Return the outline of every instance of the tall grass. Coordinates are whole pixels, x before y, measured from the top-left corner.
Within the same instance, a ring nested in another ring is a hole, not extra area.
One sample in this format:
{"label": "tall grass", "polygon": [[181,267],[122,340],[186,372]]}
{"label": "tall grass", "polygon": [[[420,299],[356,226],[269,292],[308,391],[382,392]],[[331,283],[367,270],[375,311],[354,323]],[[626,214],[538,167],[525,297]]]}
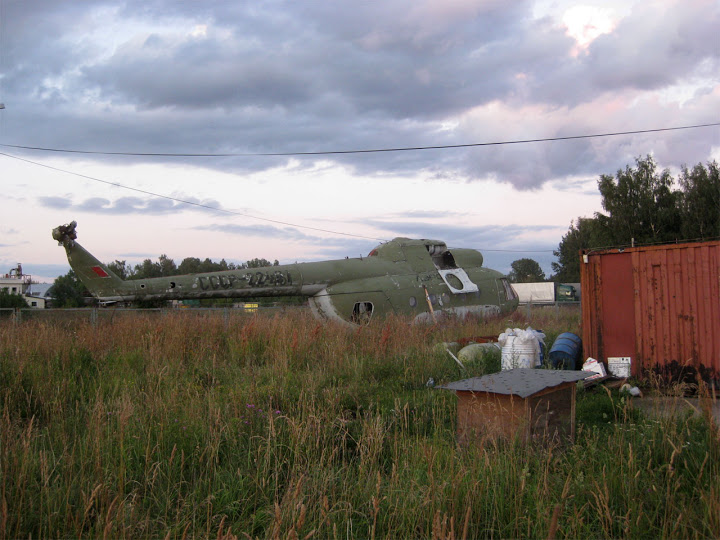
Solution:
{"label": "tall grass", "polygon": [[[394,317],[357,330],[319,324],[299,314],[259,316],[229,321],[209,315],[200,318],[180,313],[161,317],[124,317],[95,326],[81,321],[66,325],[36,321],[0,327],[0,538],[37,537],[195,537],[382,538],[386,537],[453,538],[502,537],[720,537],[720,455],[717,430],[708,419],[687,416],[659,420],[638,416],[618,394],[580,393],[578,408],[579,431],[574,445],[562,447],[529,447],[507,441],[459,448],[455,441],[455,398],[452,393],[426,387],[427,379],[445,382],[482,373],[461,373],[453,360],[433,345],[465,336],[498,334],[508,326],[527,325],[521,314],[509,320],[452,322],[438,326],[412,326]],[[530,323],[549,334],[580,330],[577,315],[547,313]]]}

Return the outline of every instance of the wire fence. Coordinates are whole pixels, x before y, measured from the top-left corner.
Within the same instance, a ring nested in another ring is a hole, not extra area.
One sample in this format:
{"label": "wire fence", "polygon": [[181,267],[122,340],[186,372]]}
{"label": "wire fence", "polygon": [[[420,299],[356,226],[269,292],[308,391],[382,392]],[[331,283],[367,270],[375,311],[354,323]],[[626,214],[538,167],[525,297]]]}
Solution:
{"label": "wire fence", "polygon": [[581,301],[558,301],[550,303],[535,303],[531,302],[525,303],[520,303],[518,306],[518,311],[522,311],[530,319],[532,312],[546,312],[551,309],[556,315],[573,311],[581,312]]}
{"label": "wire fence", "polygon": [[[208,317],[222,318],[227,325],[233,321],[259,314],[268,315],[305,311],[310,314],[309,306],[289,306],[231,307],[151,308],[104,307],[70,308],[47,308],[43,309],[23,308],[0,308],[0,324],[21,324],[27,322],[43,322],[57,324],[70,324],[80,322],[88,322],[93,325],[108,324],[126,318],[158,318],[180,316],[200,319]],[[553,312],[557,315],[574,311],[580,311],[580,302],[563,301],[554,303],[520,304],[517,309],[529,318],[534,314]]]}
{"label": "wire fence", "polygon": [[207,317],[220,317],[227,323],[239,318],[247,318],[259,313],[267,314],[293,312],[300,310],[309,310],[304,306],[291,306],[271,307],[260,306],[248,308],[234,308],[228,307],[214,308],[210,307],[176,308],[53,308],[42,309],[22,308],[0,308],[0,324],[20,324],[31,321],[36,322],[60,323],[87,322],[94,325],[116,321],[122,318],[132,317],[159,318],[177,316],[202,318]]}

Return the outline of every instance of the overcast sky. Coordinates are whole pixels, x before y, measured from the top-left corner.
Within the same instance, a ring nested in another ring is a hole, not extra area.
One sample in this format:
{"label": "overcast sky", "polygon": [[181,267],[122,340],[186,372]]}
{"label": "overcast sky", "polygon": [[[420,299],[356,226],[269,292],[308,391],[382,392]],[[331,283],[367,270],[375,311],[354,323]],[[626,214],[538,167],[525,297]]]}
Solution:
{"label": "overcast sky", "polygon": [[[296,153],[473,144],[653,129],[720,122],[720,3],[716,0],[648,1],[507,1],[433,0],[365,2],[121,0],[69,2],[33,0],[0,0],[0,153],[0,272],[22,262],[25,271],[48,282],[69,269],[63,250],[50,238],[53,227],[76,219],[80,243],[103,261],[126,260],[131,265],[165,253],[179,264],[187,256],[239,262],[259,256],[282,263],[364,255],[380,241],[402,236],[444,240],[449,246],[481,249],[487,265],[507,273],[511,261],[523,257],[536,258],[549,275],[553,252],[573,219],[602,211],[596,181],[648,154],[670,169],[720,158],[720,127],[577,140],[414,151],[293,156],[258,156],[263,153]],[[21,149],[16,146],[109,153],[234,154],[220,157],[170,157],[88,154]]]}

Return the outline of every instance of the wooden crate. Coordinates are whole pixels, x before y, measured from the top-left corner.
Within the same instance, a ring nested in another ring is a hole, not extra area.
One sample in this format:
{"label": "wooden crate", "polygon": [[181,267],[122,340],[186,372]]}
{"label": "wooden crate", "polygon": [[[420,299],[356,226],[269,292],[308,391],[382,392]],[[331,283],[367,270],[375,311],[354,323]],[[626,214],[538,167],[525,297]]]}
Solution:
{"label": "wooden crate", "polygon": [[573,441],[575,434],[575,414],[576,382],[593,374],[586,372],[521,368],[447,384],[438,388],[454,390],[458,397],[457,416],[457,439],[460,444],[496,439],[518,439],[526,443],[533,441]]}

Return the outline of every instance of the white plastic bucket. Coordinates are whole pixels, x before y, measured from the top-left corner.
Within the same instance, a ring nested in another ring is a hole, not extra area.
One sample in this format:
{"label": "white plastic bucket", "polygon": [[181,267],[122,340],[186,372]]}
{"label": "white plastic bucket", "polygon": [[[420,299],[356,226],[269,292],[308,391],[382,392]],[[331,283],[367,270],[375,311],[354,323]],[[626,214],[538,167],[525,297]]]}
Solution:
{"label": "white plastic bucket", "polygon": [[539,348],[537,341],[521,343],[521,342],[516,343],[517,337],[512,335],[507,336],[505,344],[502,349],[501,358],[501,370],[507,370],[517,368],[533,368],[540,365],[539,356]]}

